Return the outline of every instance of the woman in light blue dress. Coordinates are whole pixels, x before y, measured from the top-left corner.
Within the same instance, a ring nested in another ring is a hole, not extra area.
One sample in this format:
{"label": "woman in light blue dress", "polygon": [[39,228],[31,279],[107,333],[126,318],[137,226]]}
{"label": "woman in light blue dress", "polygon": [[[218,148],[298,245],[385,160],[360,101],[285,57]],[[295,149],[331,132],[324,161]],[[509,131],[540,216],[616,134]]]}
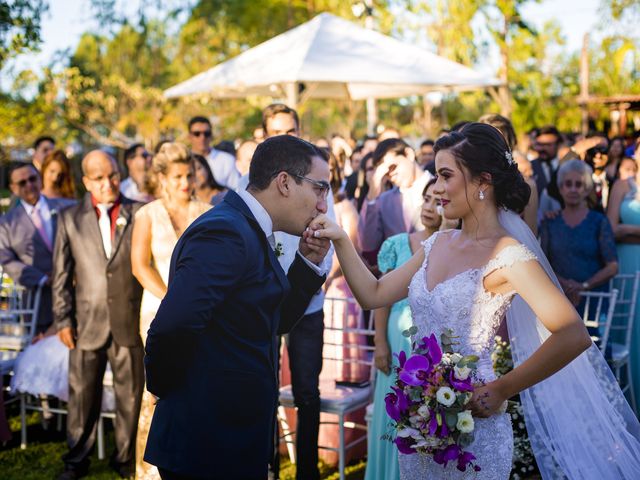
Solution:
{"label": "woman in light blue dress", "polygon": [[[410,328],[412,321],[408,301],[405,299],[394,304],[391,309],[387,308],[375,310],[375,364],[377,369],[372,417],[369,425],[367,466],[365,480],[390,480],[399,479],[398,451],[394,444],[383,437],[390,432],[390,422],[385,409],[385,396],[391,389],[395,376],[391,370],[391,366],[394,361],[392,355],[404,351],[409,353],[411,346],[411,339],[403,336],[402,332]],[[424,201],[421,213],[421,220],[425,229],[411,234],[403,233],[388,238],[382,245],[378,255],[379,269],[383,274],[400,266],[410,259],[415,251],[421,247],[421,243],[439,229],[443,218],[437,212],[436,199],[433,194],[434,178],[426,186],[423,192]]]}
{"label": "woman in light blue dress", "polygon": [[[619,274],[633,274],[640,269],[640,194],[638,188],[640,181],[640,173],[636,173],[636,176],[623,180],[618,180],[613,186],[610,197],[607,214],[612,226],[617,243],[617,250],[619,265]],[[631,344],[631,367],[636,403],[640,400],[640,346],[640,301],[637,301]],[[640,152],[636,151],[636,163],[640,163]]]}

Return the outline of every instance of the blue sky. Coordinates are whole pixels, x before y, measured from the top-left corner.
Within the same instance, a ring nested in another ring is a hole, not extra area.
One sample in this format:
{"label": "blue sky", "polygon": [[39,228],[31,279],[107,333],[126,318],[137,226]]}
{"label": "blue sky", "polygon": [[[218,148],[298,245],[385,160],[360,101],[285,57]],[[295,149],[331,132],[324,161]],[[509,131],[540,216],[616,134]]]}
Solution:
{"label": "blue sky", "polygon": [[[38,69],[50,63],[56,51],[75,47],[82,33],[97,26],[90,9],[90,2],[86,0],[50,0],[49,12],[44,16],[42,24],[42,34],[43,42],[40,52],[22,55],[15,61],[15,71],[25,68]],[[567,41],[567,50],[572,51],[580,49],[584,32],[595,29],[598,19],[598,10],[601,0],[544,0],[538,4],[530,3],[523,10],[523,18],[537,26],[541,26],[546,21],[554,19],[561,25],[563,33]],[[135,12],[140,6],[141,0],[118,0],[118,6],[124,6],[127,12]]]}

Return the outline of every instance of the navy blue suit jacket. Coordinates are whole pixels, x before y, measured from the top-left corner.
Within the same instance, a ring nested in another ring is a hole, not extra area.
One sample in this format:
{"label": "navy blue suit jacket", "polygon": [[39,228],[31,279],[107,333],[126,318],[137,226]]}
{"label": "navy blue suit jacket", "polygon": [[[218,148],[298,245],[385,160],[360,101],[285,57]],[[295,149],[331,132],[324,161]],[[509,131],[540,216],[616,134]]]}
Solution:
{"label": "navy blue suit jacket", "polygon": [[242,199],[230,190],[223,203],[199,217],[184,233],[176,245],[172,258],[168,291],[148,332],[145,362],[148,390],[159,397],[153,418],[144,459],[167,470],[196,477],[251,480],[266,478],[268,464],[272,457],[276,408],[278,399],[278,335],[287,331],[301,318],[307,305],[324,280],[298,257],[286,277],[261,228]]}

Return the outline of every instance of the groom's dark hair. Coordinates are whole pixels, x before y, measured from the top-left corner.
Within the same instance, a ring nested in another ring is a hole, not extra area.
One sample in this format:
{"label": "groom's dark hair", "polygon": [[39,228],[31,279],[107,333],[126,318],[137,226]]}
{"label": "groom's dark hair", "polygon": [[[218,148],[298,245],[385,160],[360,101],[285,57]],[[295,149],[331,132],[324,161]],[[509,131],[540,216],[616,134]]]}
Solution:
{"label": "groom's dark hair", "polygon": [[249,187],[259,191],[267,189],[272,181],[280,172],[285,171],[294,176],[295,182],[299,184],[303,181],[295,176],[304,177],[311,171],[312,157],[318,157],[328,162],[328,152],[306,141],[291,135],[279,135],[267,139],[258,145],[251,161],[249,173]]}

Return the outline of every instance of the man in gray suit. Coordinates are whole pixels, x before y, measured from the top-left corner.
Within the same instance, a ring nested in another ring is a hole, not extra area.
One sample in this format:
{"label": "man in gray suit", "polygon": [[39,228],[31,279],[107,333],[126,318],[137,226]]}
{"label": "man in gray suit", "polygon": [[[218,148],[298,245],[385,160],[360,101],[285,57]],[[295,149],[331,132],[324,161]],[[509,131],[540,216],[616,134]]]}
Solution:
{"label": "man in gray suit", "polygon": [[132,274],[130,257],[132,224],[136,212],[141,204],[128,199],[119,194],[120,176],[115,160],[105,152],[96,150],[89,153],[82,161],[83,182],[88,192],[81,203],[60,213],[54,255],[53,282],[53,303],[54,319],[60,340],[70,348],[69,369],[69,397],[67,427],[68,454],[64,454],[65,470],[58,478],[72,480],[86,475],[89,464],[89,457],[95,441],[97,422],[100,413],[103,377],[108,359],[113,371],[116,410],[115,431],[116,451],[111,459],[111,466],[124,478],[133,475],[135,458],[135,441],[144,381],[143,360],[143,348],[139,332],[139,317],[142,288]]}
{"label": "man in gray suit", "polygon": [[37,319],[36,334],[41,334],[52,324],[51,281],[53,247],[57,224],[57,216],[64,208],[73,205],[76,201],[65,199],[50,199],[41,194],[42,182],[38,170],[30,163],[16,163],[10,166],[9,183],[11,191],[18,201],[14,208],[0,219],[0,262],[5,272],[16,282],[25,287],[34,289],[43,286],[39,314]]}

